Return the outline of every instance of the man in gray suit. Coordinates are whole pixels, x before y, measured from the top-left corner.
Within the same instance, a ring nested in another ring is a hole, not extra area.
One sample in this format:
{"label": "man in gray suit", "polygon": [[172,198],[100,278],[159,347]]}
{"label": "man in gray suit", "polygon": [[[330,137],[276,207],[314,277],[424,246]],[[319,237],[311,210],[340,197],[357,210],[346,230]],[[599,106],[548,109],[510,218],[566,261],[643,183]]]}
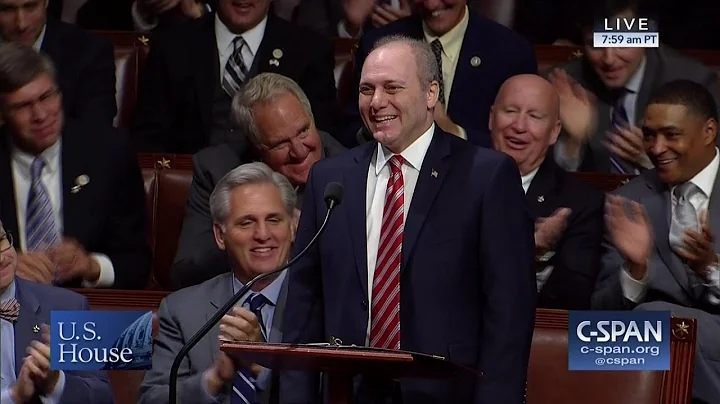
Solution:
{"label": "man in gray suit", "polygon": [[656,168],[644,172],[608,198],[606,206],[607,231],[601,269],[592,303],[594,309],[611,310],[666,310],[679,317],[695,318],[699,323],[695,365],[693,395],[697,402],[717,402],[720,392],[720,273],[718,258],[720,248],[720,209],[720,178],[717,178],[720,162],[716,141],[718,125],[717,106],[710,92],[701,85],[688,80],[669,82],[654,93],[646,110],[642,130],[645,137],[645,150]]}
{"label": "man in gray suit", "polygon": [[[169,369],[180,349],[197,330],[245,284],[257,275],[271,271],[287,262],[292,241],[296,229],[293,217],[296,201],[294,188],[283,175],[272,171],[265,163],[256,162],[237,167],[221,179],[210,198],[214,235],[218,248],[225,251],[231,263],[232,272],[220,275],[201,284],[175,292],[164,299],[158,311],[159,332],[155,340],[153,356],[153,369],[147,372],[140,388],[139,404],[159,404],[168,402],[169,384]],[[244,402],[253,404],[270,402],[277,384],[273,373],[257,365],[238,363],[218,349],[221,340],[281,342],[280,330],[287,289],[284,272],[255,284],[241,305],[235,306],[189,354],[179,370],[178,395],[180,403],[217,403]]]}
{"label": "man in gray suit", "polygon": [[552,71],[550,77],[561,98],[561,118],[564,130],[554,148],[554,156],[561,167],[569,171],[588,171],[634,175],[653,167],[642,146],[642,133],[638,127],[653,90],[668,82],[678,79],[692,80],[709,88],[716,100],[720,100],[720,92],[716,73],[695,60],[690,59],[661,44],[659,48],[593,48],[593,27],[598,23],[602,24],[605,18],[644,17],[637,0],[594,0],[588,2],[589,10],[581,14],[585,41],[584,55]]}
{"label": "man in gray suit", "polygon": [[[292,79],[273,73],[263,73],[252,78],[234,97],[231,109],[231,117],[238,129],[236,133],[245,135],[236,142],[209,147],[198,152],[193,158],[193,179],[188,198],[184,222],[172,271],[172,278],[176,289],[197,284],[229,270],[227,258],[217,247],[213,238],[208,198],[218,180],[231,170],[244,162],[260,160],[289,179],[297,191],[299,210],[310,167],[322,158],[339,154],[346,149],[330,135],[316,128],[309,100],[299,86]],[[249,144],[238,144],[247,138]]]}

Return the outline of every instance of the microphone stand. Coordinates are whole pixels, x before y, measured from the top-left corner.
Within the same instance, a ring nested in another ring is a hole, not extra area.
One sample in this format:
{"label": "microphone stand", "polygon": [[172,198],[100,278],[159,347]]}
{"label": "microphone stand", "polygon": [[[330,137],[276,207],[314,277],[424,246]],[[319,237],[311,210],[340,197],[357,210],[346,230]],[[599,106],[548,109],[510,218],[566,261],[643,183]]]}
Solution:
{"label": "microphone stand", "polygon": [[183,359],[189,352],[220,320],[252,287],[256,283],[266,278],[276,274],[288,268],[293,265],[306,254],[309,249],[316,243],[320,236],[324,231],[332,211],[339,203],[333,199],[327,199],[328,205],[328,209],[323,222],[320,228],[313,238],[303,250],[294,258],[286,264],[272,271],[261,274],[252,279],[231,298],[224,306],[220,308],[206,324],[194,334],[180,350],[177,355],[171,367],[169,379],[169,404],[177,404],[177,387],[179,368]]}

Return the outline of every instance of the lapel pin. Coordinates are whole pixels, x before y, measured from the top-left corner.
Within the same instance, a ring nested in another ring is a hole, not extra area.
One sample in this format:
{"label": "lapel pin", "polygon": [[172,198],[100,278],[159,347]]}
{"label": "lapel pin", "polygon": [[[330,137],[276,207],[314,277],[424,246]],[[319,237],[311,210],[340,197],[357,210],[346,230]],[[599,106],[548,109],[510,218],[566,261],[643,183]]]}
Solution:
{"label": "lapel pin", "polygon": [[473,56],[470,61],[471,66],[473,67],[477,67],[481,64],[481,60],[480,57],[476,56]]}
{"label": "lapel pin", "polygon": [[283,55],[283,53],[281,49],[274,49],[272,53],[272,56],[276,59],[280,59]]}
{"label": "lapel pin", "polygon": [[544,202],[545,199],[543,195],[541,195],[537,197],[537,201],[541,203]]}
{"label": "lapel pin", "polygon": [[276,59],[271,59],[269,62],[270,65],[275,65],[273,66],[279,67],[279,61]]}
{"label": "lapel pin", "polygon": [[34,325],[33,328],[33,333],[37,334],[38,332],[39,334],[40,329],[41,328],[37,325]]}
{"label": "lapel pin", "polygon": [[438,173],[437,171],[433,169],[431,173],[432,177],[436,178],[438,177]]}
{"label": "lapel pin", "polygon": [[82,187],[86,186],[89,182],[90,180],[88,175],[82,174],[75,179],[75,185],[71,188],[70,192],[74,194],[79,192],[80,191]]}

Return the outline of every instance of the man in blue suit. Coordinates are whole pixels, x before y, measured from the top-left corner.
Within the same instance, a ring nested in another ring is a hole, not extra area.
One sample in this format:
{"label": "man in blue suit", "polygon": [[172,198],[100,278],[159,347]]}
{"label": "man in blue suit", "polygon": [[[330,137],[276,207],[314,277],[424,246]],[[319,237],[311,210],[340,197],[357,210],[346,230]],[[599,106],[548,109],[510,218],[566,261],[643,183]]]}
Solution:
{"label": "man in blue suit", "polygon": [[[537,73],[537,63],[532,45],[522,37],[508,28],[476,13],[469,12],[466,0],[414,0],[414,15],[370,31],[362,37],[356,55],[355,72],[358,79],[365,59],[377,40],[388,35],[403,35],[425,41],[432,46],[436,61],[440,67],[439,83],[440,87],[439,102],[435,109],[435,122],[442,129],[483,147],[492,147],[487,131],[490,108],[500,87],[505,80],[517,74]],[[348,116],[347,137],[361,128],[357,108],[353,106]]]}
{"label": "man in blue suit", "polygon": [[50,310],[87,310],[89,306],[86,298],[69,290],[53,286],[34,283],[15,277],[17,266],[17,255],[13,245],[11,234],[6,233],[0,222],[0,403],[21,404],[41,403],[46,404],[113,404],[113,394],[105,374],[100,372],[60,371],[50,370],[49,328],[44,324],[50,324]]}
{"label": "man in blue suit", "polygon": [[[439,95],[438,70],[429,44],[407,37],[391,36],[380,41],[364,62],[361,79],[359,103],[363,121],[376,139],[341,155],[318,162],[311,168],[295,246],[303,248],[318,230],[326,213],[323,191],[328,182],[341,182],[345,189],[344,202],[337,209],[317,247],[288,271],[288,303],[283,324],[284,342],[304,344],[330,341],[334,336],[345,344],[412,351],[442,356],[478,372],[447,380],[423,380],[405,379],[389,384],[366,378],[358,379],[357,402],[452,403],[517,404],[523,402],[535,311],[534,226],[526,206],[519,173],[512,159],[501,153],[472,145],[440,129],[433,118]],[[289,371],[280,377],[280,403],[320,403],[319,375]]]}

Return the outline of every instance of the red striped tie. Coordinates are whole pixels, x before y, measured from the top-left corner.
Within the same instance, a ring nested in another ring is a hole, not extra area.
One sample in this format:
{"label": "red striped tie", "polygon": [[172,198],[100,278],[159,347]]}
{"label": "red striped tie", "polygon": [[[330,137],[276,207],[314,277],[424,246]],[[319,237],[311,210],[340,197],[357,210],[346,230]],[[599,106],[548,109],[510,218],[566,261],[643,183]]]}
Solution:
{"label": "red striped tie", "polygon": [[388,160],[391,173],[387,186],[376,267],[374,275],[372,294],[372,318],[370,340],[370,345],[377,348],[394,349],[400,349],[400,276],[404,222],[404,184],[401,168],[404,160],[401,156],[397,155]]}

